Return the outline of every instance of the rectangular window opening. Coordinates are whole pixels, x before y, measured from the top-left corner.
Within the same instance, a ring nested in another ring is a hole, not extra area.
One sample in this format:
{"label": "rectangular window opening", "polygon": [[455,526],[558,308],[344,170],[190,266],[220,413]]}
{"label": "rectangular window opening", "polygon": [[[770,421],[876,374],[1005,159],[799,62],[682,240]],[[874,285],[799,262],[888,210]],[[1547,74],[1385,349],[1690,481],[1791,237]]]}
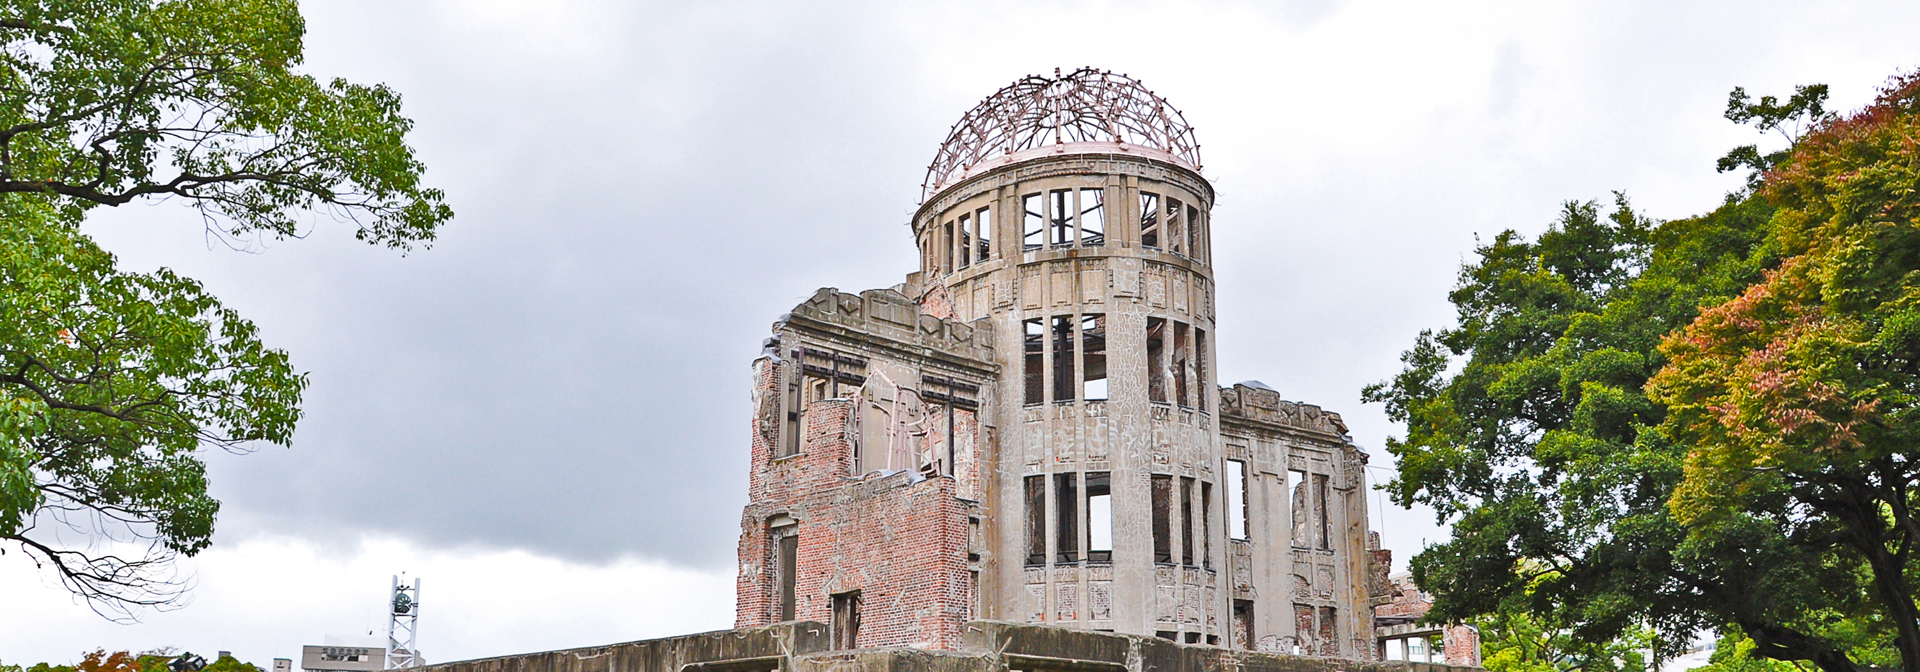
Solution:
{"label": "rectangular window opening", "polygon": [[1197,632],[1184,632],[1185,643],[1190,644],[1199,644],[1201,633]]}
{"label": "rectangular window opening", "polygon": [[1104,199],[1104,189],[1092,188],[1084,188],[1079,191],[1080,244],[1087,246],[1098,246],[1104,244],[1105,228],[1103,203]]}
{"label": "rectangular window opening", "polygon": [[1313,645],[1316,630],[1315,625],[1315,609],[1313,605],[1295,603],[1293,606],[1295,618],[1295,634],[1294,655],[1314,655],[1316,649]]}
{"label": "rectangular window opening", "polygon": [[1238,648],[1253,651],[1255,642],[1254,619],[1254,604],[1252,600],[1234,599],[1232,603],[1232,631],[1233,645]]}
{"label": "rectangular window opening", "polygon": [[786,372],[787,379],[785,383],[786,393],[784,402],[785,424],[784,436],[775,451],[775,458],[787,457],[799,453],[804,405],[802,398],[801,350],[792,350],[791,369]]}
{"label": "rectangular window opening", "polygon": [[1172,525],[1171,521],[1173,484],[1171,475],[1151,475],[1151,494],[1153,547],[1156,563],[1171,564],[1173,560],[1171,537]]}
{"label": "rectangular window opening", "polygon": [[1088,560],[1092,562],[1110,562],[1112,558],[1112,516],[1111,505],[1110,472],[1090,472],[1086,474],[1085,487],[1087,496],[1088,536]]}
{"label": "rectangular window opening", "polygon": [[1188,247],[1190,257],[1195,260],[1204,263],[1205,257],[1202,250],[1204,246],[1206,237],[1203,232],[1199,210],[1189,204],[1187,208],[1186,225],[1189,236]]}
{"label": "rectangular window opening", "polygon": [[1182,564],[1188,566],[1195,566],[1195,538],[1194,503],[1194,479],[1189,477],[1182,477],[1180,484],[1180,508],[1182,515],[1181,527],[1182,537]]}
{"label": "rectangular window opening", "polygon": [[1141,191],[1140,195],[1140,211],[1139,231],[1142,247],[1157,249],[1160,247],[1159,234],[1159,217],[1160,205],[1158,195]]}
{"label": "rectangular window opening", "polygon": [[1329,476],[1322,474],[1315,474],[1313,478],[1314,484],[1314,509],[1316,527],[1315,534],[1317,538],[1317,548],[1324,550],[1331,549],[1331,528],[1328,507],[1329,485]]}
{"label": "rectangular window opening", "polygon": [[1320,655],[1332,657],[1339,655],[1339,646],[1337,612],[1334,607],[1324,606],[1318,608],[1320,613],[1319,633],[1320,641]]}
{"label": "rectangular window opening", "polygon": [[1074,190],[1055,190],[1049,193],[1050,210],[1049,215],[1050,243],[1055,246],[1071,245],[1074,241]]}
{"label": "rectangular window opening", "polygon": [[1228,494],[1229,535],[1233,540],[1250,540],[1249,519],[1247,505],[1248,486],[1245,461],[1228,460],[1226,473]]}
{"label": "rectangular window opening", "polygon": [[1045,375],[1043,358],[1044,356],[1045,336],[1041,319],[1036,318],[1023,321],[1025,404],[1043,404],[1045,391],[1044,379]]}
{"label": "rectangular window opening", "polygon": [[1188,407],[1194,406],[1190,395],[1189,374],[1191,367],[1191,351],[1188,324],[1175,322],[1173,331],[1172,372],[1174,379],[1174,399],[1177,404]]}
{"label": "rectangular window opening", "polygon": [[1196,326],[1193,330],[1194,346],[1191,358],[1194,370],[1195,397],[1194,404],[1197,409],[1204,411],[1208,409],[1207,400],[1212,387],[1207,376],[1207,362],[1209,355],[1205,331]]}
{"label": "rectangular window opening", "polygon": [[1146,351],[1147,365],[1147,387],[1150,401],[1163,403],[1167,402],[1164,365],[1165,354],[1164,349],[1166,320],[1162,318],[1151,318],[1147,319],[1147,346]]}
{"label": "rectangular window opening", "polygon": [[1036,475],[1024,478],[1027,527],[1027,550],[1025,564],[1029,566],[1044,565],[1046,560],[1046,519],[1044,506],[1046,485],[1044,477]]}
{"label": "rectangular window opening", "polygon": [[1023,197],[1022,240],[1023,249],[1027,251],[1038,250],[1043,246],[1046,233],[1046,217],[1043,212],[1045,205],[1043,194],[1027,194]]}
{"label": "rectangular window opening", "polygon": [[1212,483],[1202,481],[1200,485],[1200,506],[1197,513],[1200,523],[1201,567],[1213,569],[1211,538]]}
{"label": "rectangular window opening", "polygon": [[959,244],[958,248],[959,256],[958,268],[964,269],[971,265],[973,253],[972,236],[972,225],[970,215],[961,215],[958,220]]}
{"label": "rectangular window opening", "polygon": [[796,592],[797,555],[798,535],[789,532],[777,536],[777,564],[779,595],[775,621],[789,621],[795,618]]}
{"label": "rectangular window opening", "polygon": [[1108,399],[1108,380],[1106,366],[1105,330],[1106,322],[1105,314],[1089,314],[1081,316],[1082,367],[1084,380],[1083,385],[1084,399],[1091,401],[1102,401]]}
{"label": "rectangular window opening", "polygon": [[1078,473],[1062,473],[1055,476],[1056,528],[1056,543],[1057,563],[1079,563],[1079,515],[1077,479]]}
{"label": "rectangular window opening", "polygon": [[831,595],[833,649],[846,650],[858,648],[858,633],[860,625],[861,592],[857,590]]}
{"label": "rectangular window opening", "polygon": [[990,240],[993,235],[992,230],[991,207],[979,209],[975,214],[974,220],[976,228],[975,237],[977,247],[975,258],[977,262],[984,262],[989,259],[992,252],[992,248]]}
{"label": "rectangular window opening", "polygon": [[940,255],[940,265],[942,273],[950,273],[954,270],[952,253],[954,248],[955,234],[955,223],[951,221],[944,225],[944,236],[942,248]]}
{"label": "rectangular window opening", "polygon": [[1182,228],[1182,203],[1176,199],[1168,198],[1164,218],[1164,225],[1168,251],[1178,254],[1185,254],[1185,240]]}
{"label": "rectangular window opening", "polygon": [[1310,514],[1310,501],[1307,490],[1306,472],[1299,470],[1288,470],[1288,490],[1290,494],[1290,502],[1292,529],[1291,536],[1293,547],[1306,548],[1310,546],[1310,539],[1308,535]]}
{"label": "rectangular window opening", "polygon": [[1057,401],[1070,401],[1077,398],[1074,388],[1075,381],[1074,370],[1074,321],[1072,316],[1056,316],[1052,318],[1053,340],[1052,362],[1053,366],[1053,391],[1052,400]]}

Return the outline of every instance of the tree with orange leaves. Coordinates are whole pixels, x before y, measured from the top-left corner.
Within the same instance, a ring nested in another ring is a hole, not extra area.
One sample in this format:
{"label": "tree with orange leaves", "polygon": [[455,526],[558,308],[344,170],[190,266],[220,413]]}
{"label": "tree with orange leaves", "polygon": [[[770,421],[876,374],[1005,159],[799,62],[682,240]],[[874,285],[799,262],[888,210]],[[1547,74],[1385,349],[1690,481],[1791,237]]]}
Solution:
{"label": "tree with orange leaves", "polygon": [[1761,176],[1759,193],[1777,207],[1771,225],[1784,261],[1739,297],[1705,310],[1689,326],[1665,337],[1659,349],[1668,362],[1647,386],[1649,396],[1669,408],[1661,428],[1676,444],[1687,445],[1683,477],[1667,505],[1694,534],[1710,534],[1727,525],[1757,520],[1776,526],[1803,547],[1830,549],[1835,563],[1864,565],[1879,626],[1890,630],[1906,672],[1920,672],[1920,608],[1913,589],[1920,578],[1920,522],[1914,511],[1920,504],[1920,266],[1920,72],[1892,80],[1873,104],[1856,114],[1825,119]]}

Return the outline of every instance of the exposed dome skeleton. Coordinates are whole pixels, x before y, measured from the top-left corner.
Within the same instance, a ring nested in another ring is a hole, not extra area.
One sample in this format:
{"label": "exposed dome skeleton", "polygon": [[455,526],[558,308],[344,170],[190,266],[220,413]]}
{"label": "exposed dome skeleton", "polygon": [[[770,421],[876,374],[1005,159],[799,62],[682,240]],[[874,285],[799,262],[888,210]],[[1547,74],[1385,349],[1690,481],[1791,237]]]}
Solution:
{"label": "exposed dome skeleton", "polygon": [[1083,67],[1063,76],[1056,69],[1053,78],[1031,74],[989,96],[954,125],[928,170],[923,186],[923,200],[966,176],[971,169],[996,158],[1051,145],[1071,143],[1115,143],[1159,150],[1196,171],[1202,166],[1193,129],[1178,110],[1128,75]]}

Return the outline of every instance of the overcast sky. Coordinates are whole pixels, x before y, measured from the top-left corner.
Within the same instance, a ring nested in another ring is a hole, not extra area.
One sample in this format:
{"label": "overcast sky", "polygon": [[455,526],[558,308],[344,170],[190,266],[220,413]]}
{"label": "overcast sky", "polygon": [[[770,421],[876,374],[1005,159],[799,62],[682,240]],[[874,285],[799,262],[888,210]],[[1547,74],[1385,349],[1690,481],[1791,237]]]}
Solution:
{"label": "overcast sky", "polygon": [[[1567,199],[1607,201],[1620,189],[1650,216],[1675,219],[1709,210],[1742,179],[1712,169],[1727,148],[1765,139],[1720,117],[1730,88],[1786,95],[1796,83],[1830,83],[1836,109],[1858,108],[1888,76],[1920,65],[1920,2],[1547,3],[1309,2],[839,4],[529,0],[306,2],[308,73],[390,85],[404,95],[415,147],[458,214],[433,248],[406,256],[354,242],[351,227],[319,217],[300,241],[218,241],[178,202],[99,211],[86,228],[134,271],[166,266],[204,282],[313,379],[293,448],[208,457],[222,516],[214,548],[182,566],[199,584],[189,607],[111,625],[70,599],[16,553],[0,556],[0,662],[69,662],[88,648],[230,650],[263,666],[327,635],[383,630],[382,602],[390,573],[424,575],[421,648],[431,662],[604,643],[731,627],[734,549],[745,492],[749,364],[773,319],[824,285],[851,291],[893,285],[917,265],[907,226],[926,167],[950,125],[982,98],[1023,75],[1088,65],[1129,73],[1169,100],[1196,126],[1207,176],[1214,184],[1220,380],[1260,379],[1290,398],[1341,412],[1376,466],[1392,466],[1380,445],[1398,429],[1358,399],[1360,387],[1391,375],[1419,329],[1450,324],[1445,294],[1476,242],[1504,230],[1541,231]],[[1385,507],[1378,526],[1400,560],[1444,534],[1430,515]]]}

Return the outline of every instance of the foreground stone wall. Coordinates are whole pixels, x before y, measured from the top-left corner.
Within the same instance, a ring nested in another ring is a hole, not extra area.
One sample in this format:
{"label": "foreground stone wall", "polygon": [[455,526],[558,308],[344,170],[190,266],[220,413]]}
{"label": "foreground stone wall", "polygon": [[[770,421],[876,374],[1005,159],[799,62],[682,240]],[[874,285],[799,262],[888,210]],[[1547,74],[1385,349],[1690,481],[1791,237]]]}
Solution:
{"label": "foreground stone wall", "polygon": [[894,647],[831,651],[829,627],[816,622],[798,621],[766,626],[586,648],[445,663],[425,668],[429,672],[773,672],[1086,672],[1471,672],[1479,669],[1433,664],[1364,662],[1338,658],[1300,657],[1216,647],[1185,645],[1155,638],[978,620],[966,625],[962,647],[957,652]]}

